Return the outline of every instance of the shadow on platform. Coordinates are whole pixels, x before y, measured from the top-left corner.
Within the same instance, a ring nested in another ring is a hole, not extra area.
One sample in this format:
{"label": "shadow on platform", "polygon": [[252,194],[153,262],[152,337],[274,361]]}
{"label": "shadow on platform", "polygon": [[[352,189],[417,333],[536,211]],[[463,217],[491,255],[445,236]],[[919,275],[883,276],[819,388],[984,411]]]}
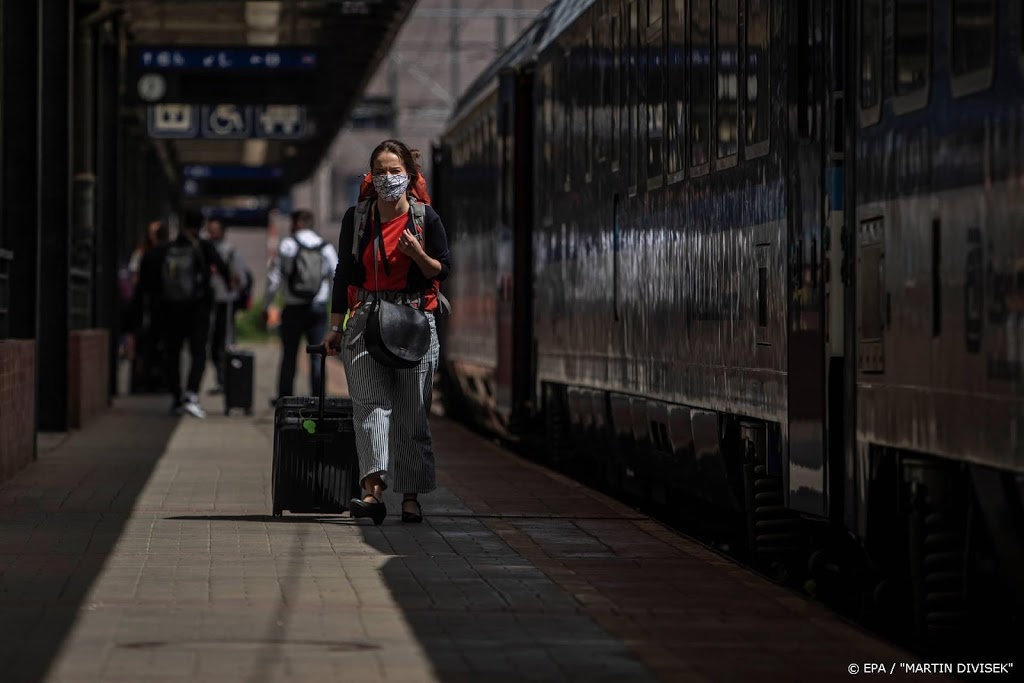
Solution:
{"label": "shadow on platform", "polygon": [[268,514],[243,514],[239,515],[182,515],[165,517],[166,520],[187,521],[224,521],[270,523],[327,524],[354,525],[357,521],[348,517],[336,516],[298,515],[289,515],[275,516]]}
{"label": "shadow on platform", "polygon": [[[146,396],[119,402],[82,431],[72,433],[41,452],[40,458],[0,488],[0,680],[25,682],[42,680],[57,657],[85,601],[122,534],[138,498],[165,450],[180,420],[167,414],[167,398]],[[119,434],[121,438],[111,440],[110,433]]]}

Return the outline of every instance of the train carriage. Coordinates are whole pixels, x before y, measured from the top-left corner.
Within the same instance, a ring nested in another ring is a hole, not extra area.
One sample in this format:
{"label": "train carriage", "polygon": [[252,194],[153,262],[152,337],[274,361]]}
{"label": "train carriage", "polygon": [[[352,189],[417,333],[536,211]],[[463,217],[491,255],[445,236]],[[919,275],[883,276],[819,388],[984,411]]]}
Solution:
{"label": "train carriage", "polygon": [[715,519],[741,539],[748,558],[805,585],[853,596],[856,610],[912,627],[922,636],[961,632],[998,601],[1003,617],[1019,616],[1024,595],[1024,445],[1020,440],[1023,339],[1019,295],[1024,246],[1020,233],[1024,102],[1024,35],[1020,3],[977,0],[793,0],[557,0],[523,37],[482,74],[459,104],[440,146],[441,200],[459,269],[452,276],[453,315],[443,350],[451,400],[482,426],[529,445],[529,453],[650,509],[681,518]]}

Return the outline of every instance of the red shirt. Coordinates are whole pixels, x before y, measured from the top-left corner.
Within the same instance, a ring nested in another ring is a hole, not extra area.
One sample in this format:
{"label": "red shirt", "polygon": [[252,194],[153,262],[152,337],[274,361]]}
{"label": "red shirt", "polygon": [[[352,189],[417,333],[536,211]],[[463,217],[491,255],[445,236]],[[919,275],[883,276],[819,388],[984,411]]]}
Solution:
{"label": "red shirt", "polygon": [[[376,252],[377,264],[376,284],[374,273],[375,245],[379,243],[372,215],[368,217],[366,230],[373,230],[372,239],[362,255],[362,263],[366,276],[361,288],[368,291],[402,291],[406,289],[408,275],[410,268],[419,268],[412,258],[401,252],[398,247],[399,240],[406,227],[411,232],[416,232],[410,213],[406,213],[382,224],[384,249],[388,266],[386,271],[378,248]],[[425,292],[425,311],[435,311],[438,305],[436,291],[440,284],[434,279],[435,290]],[[349,285],[348,290],[348,303],[350,310],[360,305],[357,296],[359,288]]]}

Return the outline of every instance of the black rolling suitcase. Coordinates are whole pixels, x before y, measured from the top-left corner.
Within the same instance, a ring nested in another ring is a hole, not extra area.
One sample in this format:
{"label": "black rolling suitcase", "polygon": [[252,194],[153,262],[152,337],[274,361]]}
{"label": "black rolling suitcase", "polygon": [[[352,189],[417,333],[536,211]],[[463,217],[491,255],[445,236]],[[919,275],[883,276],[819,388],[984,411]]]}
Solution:
{"label": "black rolling suitcase", "polygon": [[254,386],[254,352],[229,348],[234,341],[233,305],[229,303],[227,323],[228,327],[227,342],[229,346],[224,355],[224,366],[223,370],[224,384],[224,407],[225,415],[229,415],[232,409],[242,409],[246,415],[252,415]]}
{"label": "black rolling suitcase", "polygon": [[[351,400],[325,397],[327,368],[325,361],[321,374],[319,397],[283,397],[277,401],[275,412],[272,494],[273,516],[280,516],[283,512],[332,514],[346,511],[351,498],[361,496]],[[307,352],[323,354],[323,345],[307,346]]]}
{"label": "black rolling suitcase", "polygon": [[253,397],[254,353],[250,351],[236,350],[228,350],[225,354],[224,383],[224,403],[225,415],[229,414],[235,408],[243,410],[246,415],[252,415]]}

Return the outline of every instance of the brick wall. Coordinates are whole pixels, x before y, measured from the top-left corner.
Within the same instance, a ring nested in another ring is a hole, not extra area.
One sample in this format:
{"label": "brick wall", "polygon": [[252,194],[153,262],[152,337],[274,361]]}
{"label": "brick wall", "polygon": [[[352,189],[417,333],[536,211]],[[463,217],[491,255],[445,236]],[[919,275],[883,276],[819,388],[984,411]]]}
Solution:
{"label": "brick wall", "polygon": [[35,340],[0,340],[0,481],[6,481],[33,459],[35,450]]}
{"label": "brick wall", "polygon": [[108,406],[109,366],[109,332],[104,329],[71,330],[69,337],[69,424],[72,429],[79,429],[98,413]]}

